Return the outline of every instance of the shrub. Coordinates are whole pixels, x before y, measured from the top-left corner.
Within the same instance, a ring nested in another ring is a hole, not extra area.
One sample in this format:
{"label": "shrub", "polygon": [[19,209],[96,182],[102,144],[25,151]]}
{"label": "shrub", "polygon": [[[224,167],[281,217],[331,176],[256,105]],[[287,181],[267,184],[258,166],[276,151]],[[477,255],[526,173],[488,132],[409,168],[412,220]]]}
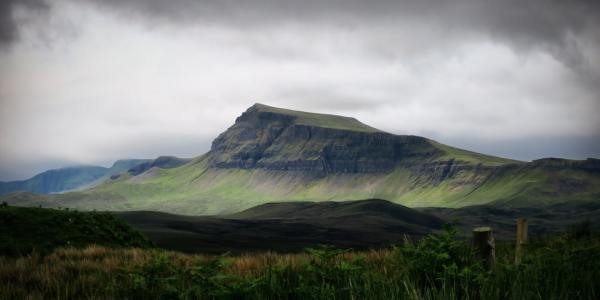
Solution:
{"label": "shrub", "polygon": [[589,219],[584,221],[577,223],[571,225],[568,230],[568,237],[572,239],[576,239],[589,238],[592,236],[592,224],[590,220]]}
{"label": "shrub", "polygon": [[486,273],[480,262],[476,257],[472,247],[465,241],[457,238],[457,233],[456,229],[446,224],[442,233],[438,235],[431,234],[425,237],[416,243],[408,242],[401,246],[395,248],[396,255],[399,260],[398,262],[401,268],[407,268],[409,276],[418,287],[451,288],[462,295],[471,295],[475,294],[480,283],[484,280]]}
{"label": "shrub", "polygon": [[56,248],[65,246],[82,247],[93,244],[115,247],[152,247],[153,245],[148,239],[139,232],[135,230],[122,220],[109,213],[83,212],[27,207],[0,207],[0,255],[26,255],[35,251],[43,255],[50,253]]}
{"label": "shrub", "polygon": [[342,258],[343,254],[350,252],[349,250],[337,249],[327,246],[322,246],[319,248],[308,248],[305,250],[309,255],[309,261],[304,264],[299,272],[300,274],[298,291],[301,296],[305,297],[309,297],[313,295],[320,295],[326,298],[348,298],[351,293],[352,282],[358,280],[364,268],[362,257],[357,256],[350,260]]}

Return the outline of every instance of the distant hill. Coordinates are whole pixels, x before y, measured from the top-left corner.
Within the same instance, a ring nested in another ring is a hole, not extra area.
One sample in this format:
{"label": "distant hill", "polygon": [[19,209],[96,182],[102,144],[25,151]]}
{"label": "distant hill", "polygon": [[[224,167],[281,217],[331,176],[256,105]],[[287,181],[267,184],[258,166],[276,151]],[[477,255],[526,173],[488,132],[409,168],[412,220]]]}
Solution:
{"label": "distant hill", "polygon": [[[340,225],[340,219],[347,219],[351,222],[356,223],[356,226],[362,226],[361,222],[368,218],[375,218],[378,220],[392,219],[396,222],[401,222],[406,223],[406,227],[415,226],[421,226],[429,228],[440,228],[443,222],[442,220],[429,214],[420,212],[413,209],[384,200],[378,199],[371,199],[367,200],[363,200],[336,202],[331,201],[321,202],[277,202],[264,204],[236,213],[224,216],[231,219],[245,219],[250,220],[254,219],[267,220],[272,219],[295,220],[315,220],[320,219],[322,223],[332,223],[332,226]],[[413,233],[418,232],[418,230],[410,230],[406,233]]]}
{"label": "distant hill", "polygon": [[151,160],[139,159],[117,160],[110,168],[95,166],[79,166],[56,169],[49,170],[36,175],[30,179],[17,181],[4,182],[0,182],[0,195],[2,195],[17,191],[25,191],[37,194],[48,194],[73,190],[92,185],[112,175],[124,172],[135,166]]}
{"label": "distant hill", "polygon": [[269,202],[351,200],[375,198],[384,199],[410,207],[459,207],[488,204],[511,207],[543,206],[560,203],[600,201],[600,159],[574,160],[547,158],[529,162],[523,162],[481,154],[448,146],[424,137],[387,133],[364,124],[354,118],[281,109],[257,103],[239,116],[233,125],[215,139],[209,152],[189,161],[165,159],[173,168],[152,167],[155,162],[147,164],[88,189],[57,195],[39,196],[21,193],[4,196],[1,200],[14,204],[73,207],[81,209],[120,210],[152,210],[190,215],[229,214]]}
{"label": "distant hill", "polygon": [[434,216],[383,200],[372,199],[368,200],[341,202],[308,202],[272,203],[258,206],[237,214],[211,217],[197,217],[176,215],[157,212],[122,212],[116,214],[152,239],[159,247],[186,252],[205,252],[220,253],[225,251],[240,252],[249,252],[263,250],[298,251],[310,246],[316,246],[321,244],[334,245],[339,247],[364,248],[386,246],[393,244],[400,244],[408,236],[420,236],[441,229],[444,221]]}
{"label": "distant hill", "polygon": [[600,232],[600,201],[574,201],[534,207],[509,207],[494,205],[479,205],[457,208],[419,208],[418,210],[438,217],[445,220],[452,221],[460,228],[463,233],[470,234],[473,228],[484,226],[489,226],[493,228],[495,236],[504,239],[514,239],[515,233],[515,222],[517,218],[527,218],[529,234],[533,236],[540,236],[569,231],[588,223],[589,229],[595,232]]}
{"label": "distant hill", "polygon": [[82,212],[52,209],[0,206],[0,255],[10,255],[27,254],[33,251],[43,254],[48,253],[54,248],[70,246],[75,247],[81,247],[93,244],[116,247],[149,247],[153,244],[145,237],[121,220],[108,213]]}
{"label": "distant hill", "polygon": [[489,205],[482,205],[459,208],[427,208],[413,209],[379,199],[364,200],[333,202],[292,202],[263,204],[235,214],[216,216],[187,216],[147,211],[119,212],[115,214],[149,237],[157,246],[168,249],[187,252],[220,253],[228,251],[238,253],[270,250],[275,251],[297,251],[319,245],[329,245],[359,249],[386,246],[403,243],[406,238],[415,239],[429,233],[438,232],[445,223],[451,223],[458,227],[461,236],[469,238],[474,227],[489,226],[493,228],[495,238],[499,240],[513,240],[515,235],[515,219],[521,217],[528,218],[530,235],[538,237],[545,235],[573,231],[589,222],[590,230],[597,232],[600,228],[600,202],[565,203],[532,208],[508,208]]}
{"label": "distant hill", "polygon": [[79,166],[48,170],[26,180],[4,182],[0,182],[0,195],[3,195],[18,191],[23,192],[30,192],[36,194],[46,194],[57,193],[93,187],[110,178],[114,179],[118,178],[121,173],[127,172],[133,175],[138,175],[154,167],[166,169],[180,166],[192,160],[191,159],[174,157],[175,156],[161,156],[155,159],[126,159],[118,160],[109,168],[97,166]]}

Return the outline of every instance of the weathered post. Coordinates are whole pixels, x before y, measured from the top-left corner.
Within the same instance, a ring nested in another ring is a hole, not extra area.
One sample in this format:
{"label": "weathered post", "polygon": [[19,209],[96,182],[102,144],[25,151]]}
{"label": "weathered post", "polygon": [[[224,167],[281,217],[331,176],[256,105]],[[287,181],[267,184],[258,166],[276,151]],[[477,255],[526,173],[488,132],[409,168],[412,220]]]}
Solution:
{"label": "weathered post", "polygon": [[515,259],[515,263],[516,265],[520,264],[521,261],[523,256],[524,250],[524,248],[527,242],[528,236],[528,224],[527,219],[523,218],[518,218],[517,221],[517,229],[516,242]]}
{"label": "weathered post", "polygon": [[495,241],[493,237],[492,230],[490,227],[478,227],[473,230],[473,242],[478,256],[484,264],[484,265],[488,270],[492,269],[495,265]]}

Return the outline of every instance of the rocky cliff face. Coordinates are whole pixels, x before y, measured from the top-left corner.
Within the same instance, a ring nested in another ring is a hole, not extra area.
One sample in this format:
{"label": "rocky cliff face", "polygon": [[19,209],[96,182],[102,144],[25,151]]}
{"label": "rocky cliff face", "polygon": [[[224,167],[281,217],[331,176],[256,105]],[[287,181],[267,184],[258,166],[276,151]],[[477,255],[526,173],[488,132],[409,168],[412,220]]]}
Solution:
{"label": "rocky cliff face", "polygon": [[[253,106],[236,119],[235,124],[213,141],[210,153],[210,166],[218,168],[230,168],[308,171],[324,174],[331,173],[367,173],[388,172],[394,169],[398,163],[408,163],[433,157],[440,152],[427,139],[415,136],[400,136],[372,129],[352,118],[341,119],[330,127],[315,126],[303,120],[304,116],[295,114],[291,111],[278,111],[269,107],[257,104]],[[370,130],[361,130],[363,125]],[[320,115],[316,117],[328,118]]]}
{"label": "rocky cliff face", "polygon": [[408,166],[408,167],[413,175],[418,178],[424,183],[438,183],[444,180],[454,178],[461,172],[467,172],[471,175],[467,183],[481,183],[488,176],[495,172],[496,172],[505,167],[491,166],[485,166],[481,164],[472,164],[456,161],[454,158],[447,161],[440,161],[420,163],[414,163]]}
{"label": "rocky cliff face", "polygon": [[559,158],[543,158],[531,162],[530,165],[536,167],[542,167],[546,169],[554,170],[567,169],[575,169],[584,170],[592,172],[600,172],[600,159],[593,158],[589,158],[585,160],[571,160]]}

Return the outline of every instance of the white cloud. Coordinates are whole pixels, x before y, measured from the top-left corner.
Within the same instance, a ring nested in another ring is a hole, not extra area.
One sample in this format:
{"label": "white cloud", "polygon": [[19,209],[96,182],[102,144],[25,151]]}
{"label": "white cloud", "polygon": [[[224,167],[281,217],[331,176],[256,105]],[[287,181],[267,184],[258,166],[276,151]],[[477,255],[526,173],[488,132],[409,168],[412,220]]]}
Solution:
{"label": "white cloud", "polygon": [[[0,140],[0,180],[29,175],[49,166],[48,162],[102,164],[124,157],[150,157],[164,154],[186,156],[202,154],[216,135],[227,128],[240,113],[255,102],[297,109],[351,115],[373,126],[393,133],[426,135],[450,143],[488,150],[490,143],[505,141],[567,136],[592,137],[598,135],[598,95],[581,81],[576,72],[553,54],[537,48],[522,51],[489,36],[440,27],[437,23],[419,25],[414,19],[403,23],[382,21],[360,26],[350,23],[308,24],[289,21],[276,26],[253,28],[194,23],[185,26],[162,24],[151,26],[108,13],[93,6],[66,1],[53,6],[49,31],[69,31],[68,38],[48,37],[52,41],[40,43],[39,34],[32,28],[22,34],[21,42],[0,57]],[[531,159],[530,148],[525,156],[515,148],[495,154]],[[580,150],[575,154],[563,152],[556,155],[582,155]],[[586,155],[597,155],[591,147]]]}

